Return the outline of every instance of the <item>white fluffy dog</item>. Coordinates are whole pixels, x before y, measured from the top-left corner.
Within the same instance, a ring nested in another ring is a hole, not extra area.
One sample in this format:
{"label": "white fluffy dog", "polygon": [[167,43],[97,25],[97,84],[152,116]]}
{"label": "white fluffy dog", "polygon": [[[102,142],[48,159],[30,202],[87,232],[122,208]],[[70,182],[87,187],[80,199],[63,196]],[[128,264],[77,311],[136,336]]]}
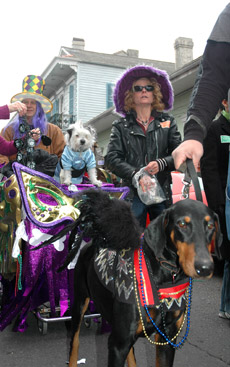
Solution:
{"label": "white fluffy dog", "polygon": [[72,184],[78,184],[82,183],[83,176],[86,170],[87,170],[89,178],[92,184],[100,187],[103,183],[97,179],[96,162],[95,156],[91,148],[92,148],[96,140],[96,133],[94,129],[89,126],[85,128],[81,122],[77,122],[69,127],[65,134],[66,145],[56,169],[54,177],[57,181],[68,186]]}

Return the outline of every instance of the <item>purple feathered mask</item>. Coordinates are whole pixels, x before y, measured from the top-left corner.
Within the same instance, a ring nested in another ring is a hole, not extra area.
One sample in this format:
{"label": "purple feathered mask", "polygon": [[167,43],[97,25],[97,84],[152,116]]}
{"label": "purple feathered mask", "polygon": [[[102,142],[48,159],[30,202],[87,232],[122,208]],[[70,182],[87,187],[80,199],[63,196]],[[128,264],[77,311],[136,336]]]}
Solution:
{"label": "purple feathered mask", "polygon": [[172,109],[173,105],[174,98],[173,89],[170,81],[167,72],[150,66],[144,65],[138,65],[126,70],[119,80],[116,83],[113,96],[114,102],[116,108],[116,112],[122,115],[126,115],[126,111],[124,109],[125,92],[131,89],[133,82],[141,78],[155,78],[161,87],[161,91],[163,96],[163,101],[165,105],[165,111]]}

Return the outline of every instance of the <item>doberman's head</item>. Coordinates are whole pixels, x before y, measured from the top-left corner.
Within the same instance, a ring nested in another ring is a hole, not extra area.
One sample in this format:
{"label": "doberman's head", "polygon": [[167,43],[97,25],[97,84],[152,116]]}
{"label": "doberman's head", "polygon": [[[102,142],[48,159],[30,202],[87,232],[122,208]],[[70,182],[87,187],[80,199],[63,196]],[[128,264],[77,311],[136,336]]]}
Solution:
{"label": "doberman's head", "polygon": [[194,278],[203,277],[209,278],[213,275],[214,265],[213,260],[210,253],[212,240],[215,244],[222,239],[218,217],[214,212],[201,202],[193,200],[188,199],[179,201],[163,212],[160,216],[150,223],[148,227],[145,231],[145,240],[154,253],[157,258],[164,257],[164,252],[166,248],[173,249],[177,255],[180,266],[186,275]]}

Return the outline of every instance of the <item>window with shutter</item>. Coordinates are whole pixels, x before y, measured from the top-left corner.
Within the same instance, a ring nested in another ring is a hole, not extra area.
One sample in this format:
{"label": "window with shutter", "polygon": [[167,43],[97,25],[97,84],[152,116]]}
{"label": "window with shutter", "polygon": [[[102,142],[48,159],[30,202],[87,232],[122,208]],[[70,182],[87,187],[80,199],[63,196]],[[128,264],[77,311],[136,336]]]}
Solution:
{"label": "window with shutter", "polygon": [[71,116],[74,112],[74,87],[75,86],[71,85],[69,87],[69,113]]}
{"label": "window with shutter", "polygon": [[55,100],[53,104],[52,116],[53,115],[54,115],[58,113],[59,113],[59,100]]}
{"label": "window with shutter", "polygon": [[113,106],[113,89],[115,85],[112,83],[107,83],[106,88],[106,107],[107,109]]}

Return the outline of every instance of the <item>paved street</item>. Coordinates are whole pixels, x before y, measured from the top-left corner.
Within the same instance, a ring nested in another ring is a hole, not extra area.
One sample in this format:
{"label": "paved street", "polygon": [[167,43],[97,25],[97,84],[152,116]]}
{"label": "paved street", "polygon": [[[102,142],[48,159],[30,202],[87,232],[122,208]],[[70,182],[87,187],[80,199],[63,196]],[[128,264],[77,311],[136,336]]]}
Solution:
{"label": "paved street", "polygon": [[[220,297],[220,292],[222,277],[220,272],[216,272],[215,276],[211,280],[199,281],[195,281],[193,285],[193,293],[191,315],[191,326],[188,339],[183,348],[176,352],[174,367],[223,367],[230,366],[230,321],[218,318],[218,313]],[[38,330],[36,318],[31,313],[28,318],[29,326],[26,332],[22,334],[12,332],[10,326],[0,334],[0,366],[9,367],[62,367],[66,366],[69,342],[64,321],[48,324],[48,331],[46,335],[41,335]],[[78,366],[95,367],[107,367],[107,340],[108,334],[100,334],[100,324],[96,324],[92,320],[90,328],[82,327],[80,342],[80,354],[79,359],[86,358],[86,363]],[[136,354],[138,363],[138,367],[155,367],[155,352],[154,347],[146,339],[139,339],[135,347]]]}

